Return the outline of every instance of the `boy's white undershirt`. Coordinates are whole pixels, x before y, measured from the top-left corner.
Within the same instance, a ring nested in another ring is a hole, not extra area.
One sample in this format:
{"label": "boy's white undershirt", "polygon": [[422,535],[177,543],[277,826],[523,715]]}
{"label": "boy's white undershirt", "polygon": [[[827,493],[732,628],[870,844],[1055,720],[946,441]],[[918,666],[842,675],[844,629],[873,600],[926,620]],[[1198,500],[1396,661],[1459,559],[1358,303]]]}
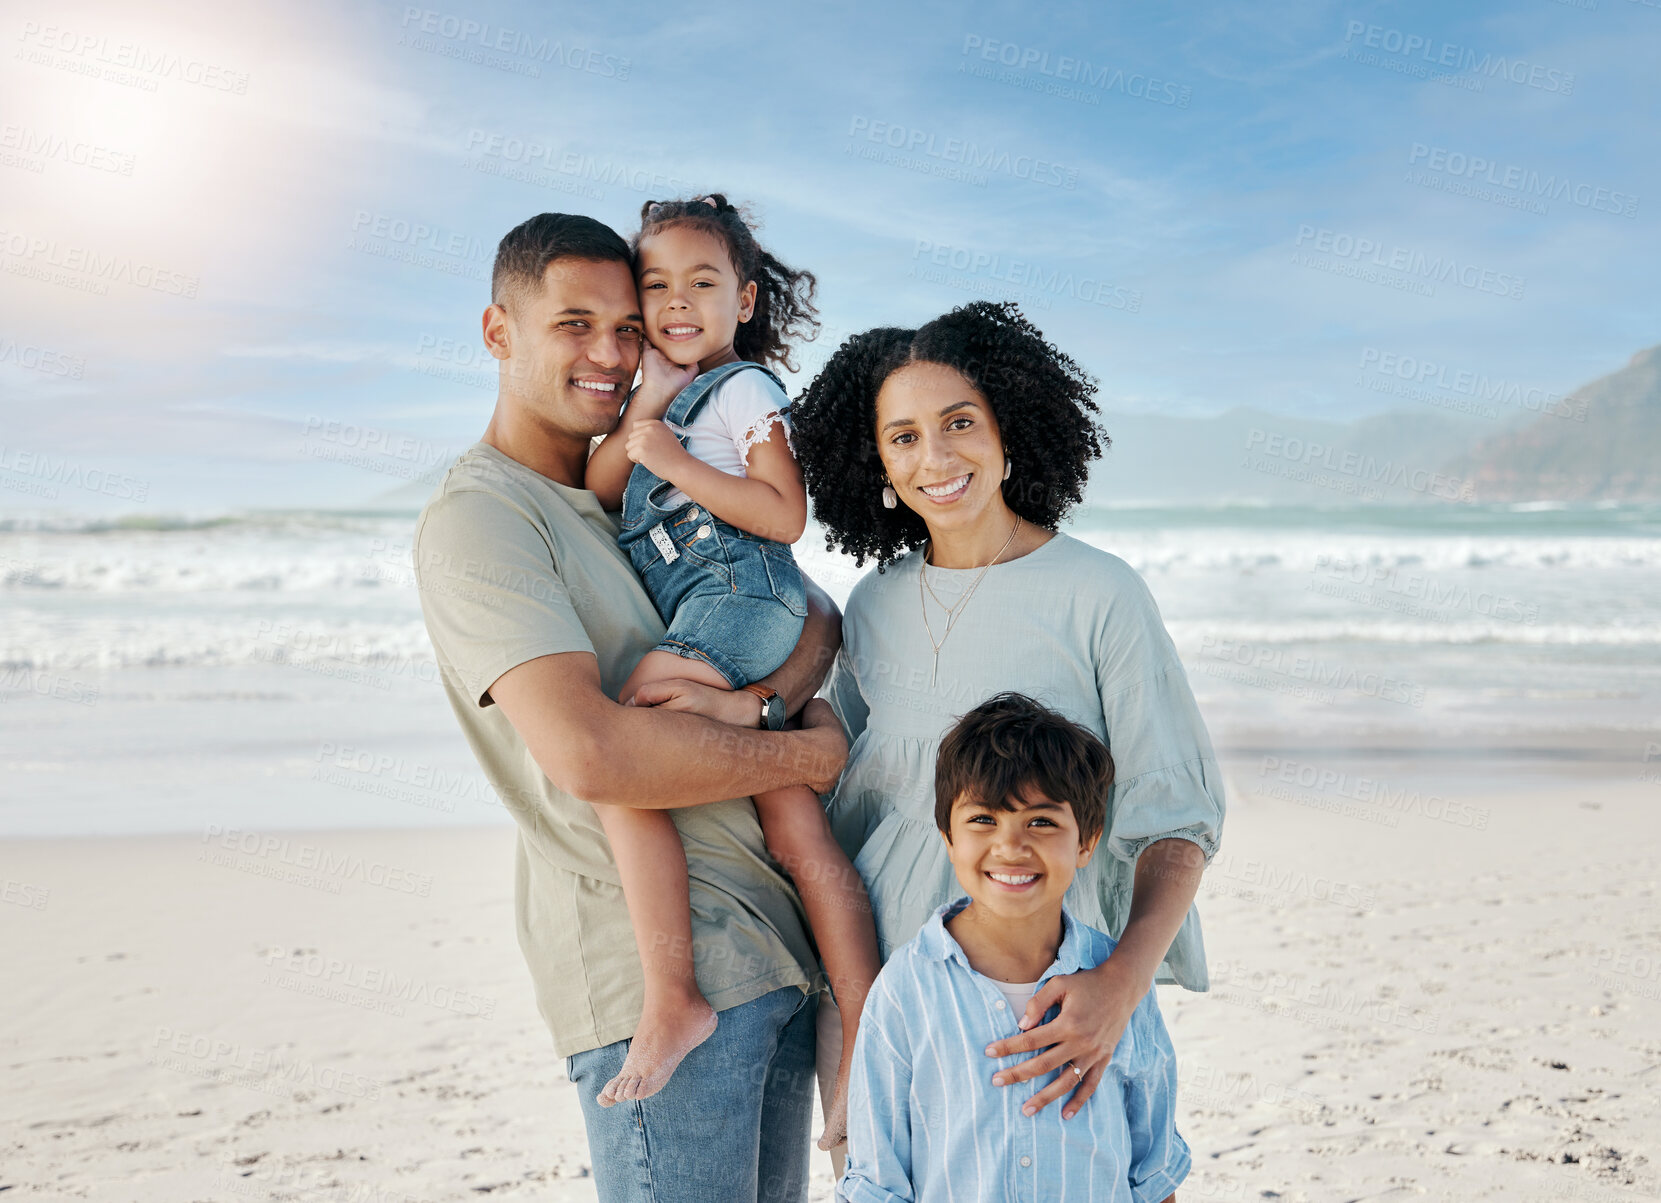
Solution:
{"label": "boy's white undershirt", "polygon": [[1010,983],[993,980],[994,984],[1006,1000],[1014,1019],[1019,1019],[1038,987],[1038,982],[1024,983]]}

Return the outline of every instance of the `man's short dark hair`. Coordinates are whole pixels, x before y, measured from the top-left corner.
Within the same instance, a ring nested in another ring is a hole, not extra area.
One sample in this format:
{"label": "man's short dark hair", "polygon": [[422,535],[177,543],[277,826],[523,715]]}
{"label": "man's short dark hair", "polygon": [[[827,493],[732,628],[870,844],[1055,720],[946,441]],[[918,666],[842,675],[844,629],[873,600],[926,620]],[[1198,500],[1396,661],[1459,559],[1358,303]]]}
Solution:
{"label": "man's short dark hair", "polygon": [[558,259],[569,258],[601,262],[614,261],[631,266],[631,255],[626,241],[607,225],[587,216],[561,213],[542,213],[524,222],[508,233],[499,244],[492,275],[492,303],[507,308],[509,303],[536,295],[542,288],[547,266]]}
{"label": "man's short dark hair", "polygon": [[1109,750],[1095,734],[1019,692],[1000,693],[964,715],[944,738],[937,753],[935,776],[935,816],[938,828],[949,835],[953,804],[962,796],[989,808],[1014,811],[1028,788],[1036,789],[1049,799],[1071,805],[1083,844],[1091,844],[1103,831],[1114,766]]}

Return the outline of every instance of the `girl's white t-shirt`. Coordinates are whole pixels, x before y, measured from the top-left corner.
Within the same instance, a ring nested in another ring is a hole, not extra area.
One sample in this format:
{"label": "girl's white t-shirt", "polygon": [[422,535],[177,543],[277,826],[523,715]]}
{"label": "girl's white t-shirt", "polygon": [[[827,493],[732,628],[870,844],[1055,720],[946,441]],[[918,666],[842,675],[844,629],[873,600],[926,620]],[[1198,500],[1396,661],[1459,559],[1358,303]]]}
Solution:
{"label": "girl's white t-shirt", "polygon": [[[689,427],[670,426],[686,437],[687,450],[698,460],[732,476],[747,477],[747,458],[752,447],[768,440],[774,422],[782,422],[788,439],[790,431],[787,394],[762,371],[744,370],[731,375],[718,384]],[[672,489],[663,504],[676,507],[690,500],[682,490]]]}

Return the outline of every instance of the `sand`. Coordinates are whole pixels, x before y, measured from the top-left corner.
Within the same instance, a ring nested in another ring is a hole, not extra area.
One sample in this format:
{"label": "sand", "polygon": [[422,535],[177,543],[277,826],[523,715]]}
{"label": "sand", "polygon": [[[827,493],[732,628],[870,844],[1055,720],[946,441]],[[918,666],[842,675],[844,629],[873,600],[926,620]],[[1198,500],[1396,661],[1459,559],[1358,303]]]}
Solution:
{"label": "sand", "polygon": [[[595,1195],[576,1099],[536,1013],[511,928],[511,831],[494,829],[250,833],[0,841],[0,944],[7,986],[0,1024],[0,1192],[11,1198],[124,1200],[592,1200]],[[1531,774],[1506,792],[1411,790],[1435,766],[1343,764],[1350,777],[1303,786],[1304,764],[1240,756],[1225,764],[1233,794],[1224,847],[1201,894],[1215,987],[1209,995],[1160,990],[1182,1066],[1182,1124],[1197,1166],[1182,1199],[1325,1201],[1423,1198],[1635,1202],[1661,1198],[1661,907],[1657,894],[1661,780],[1637,767]],[[829,1164],[818,1156],[812,1198],[830,1198]]]}

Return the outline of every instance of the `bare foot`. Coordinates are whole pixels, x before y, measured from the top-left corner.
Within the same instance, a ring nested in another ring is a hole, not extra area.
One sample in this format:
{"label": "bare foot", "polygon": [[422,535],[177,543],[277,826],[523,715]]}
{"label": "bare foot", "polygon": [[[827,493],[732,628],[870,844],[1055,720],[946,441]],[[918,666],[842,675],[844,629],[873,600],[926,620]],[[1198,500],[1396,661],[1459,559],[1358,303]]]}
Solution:
{"label": "bare foot", "polygon": [[850,1051],[845,1051],[839,1066],[834,1090],[824,1113],[825,1127],[817,1142],[817,1148],[828,1152],[847,1141],[848,1089],[851,1064],[851,1044],[844,1046]]}
{"label": "bare foot", "polygon": [[691,999],[677,998],[672,1005],[647,1005],[620,1072],[599,1092],[597,1100],[602,1107],[610,1107],[621,1101],[645,1099],[663,1088],[686,1055],[716,1030],[717,1014],[702,996],[694,995]]}

